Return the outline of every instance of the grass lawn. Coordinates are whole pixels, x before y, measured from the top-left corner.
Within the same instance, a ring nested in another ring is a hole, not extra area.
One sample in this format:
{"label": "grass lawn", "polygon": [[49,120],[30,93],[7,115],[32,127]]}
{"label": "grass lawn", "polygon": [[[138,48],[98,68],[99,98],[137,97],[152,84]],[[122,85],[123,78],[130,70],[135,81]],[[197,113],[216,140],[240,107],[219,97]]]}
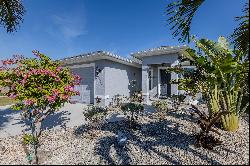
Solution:
{"label": "grass lawn", "polygon": [[9,105],[15,103],[15,101],[7,97],[4,97],[0,96],[0,106]]}

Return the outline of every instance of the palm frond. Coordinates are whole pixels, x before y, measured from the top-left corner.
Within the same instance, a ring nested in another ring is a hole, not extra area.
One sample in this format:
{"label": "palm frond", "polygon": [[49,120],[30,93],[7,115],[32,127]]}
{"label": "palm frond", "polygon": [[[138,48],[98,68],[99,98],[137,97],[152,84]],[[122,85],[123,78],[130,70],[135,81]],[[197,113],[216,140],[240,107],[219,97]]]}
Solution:
{"label": "palm frond", "polygon": [[235,28],[233,33],[230,37],[236,49],[242,50],[245,54],[245,55],[248,54],[249,46],[249,3],[247,3],[244,5],[244,9],[241,11],[245,14],[243,16],[237,17],[236,16],[236,21],[241,21],[238,26],[239,27]]}
{"label": "palm frond", "polygon": [[171,17],[167,20],[168,24],[172,26],[171,29],[173,31],[172,35],[175,37],[179,36],[178,40],[184,42],[187,40],[190,42],[190,28],[192,20],[194,15],[197,10],[205,0],[179,0],[176,2],[171,3],[167,6],[166,13],[167,15]]}

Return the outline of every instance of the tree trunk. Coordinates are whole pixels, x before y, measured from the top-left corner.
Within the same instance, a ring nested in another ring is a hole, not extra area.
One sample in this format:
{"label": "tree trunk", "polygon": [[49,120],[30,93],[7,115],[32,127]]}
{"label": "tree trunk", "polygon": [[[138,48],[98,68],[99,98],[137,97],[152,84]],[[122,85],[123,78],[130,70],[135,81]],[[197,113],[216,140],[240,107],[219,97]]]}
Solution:
{"label": "tree trunk", "polygon": [[31,129],[33,140],[31,146],[31,164],[38,164],[38,158],[37,151],[38,147],[39,139],[38,139],[41,133],[41,124],[43,119],[40,120],[39,118],[37,121],[37,118],[31,118]]}
{"label": "tree trunk", "polygon": [[30,146],[31,151],[30,155],[31,159],[31,164],[38,164],[38,158],[37,151],[38,147],[39,139],[38,139],[41,134],[41,126],[42,122],[47,116],[53,112],[53,110],[49,110],[45,113],[37,111],[32,112],[35,114],[30,114],[30,124],[32,135],[34,139],[32,144]]}
{"label": "tree trunk", "polygon": [[37,146],[38,142],[36,141],[35,141],[38,137],[37,138],[38,134],[36,129],[35,120],[32,119],[31,126],[32,135],[33,139],[31,146],[31,164],[38,164],[37,150]]}

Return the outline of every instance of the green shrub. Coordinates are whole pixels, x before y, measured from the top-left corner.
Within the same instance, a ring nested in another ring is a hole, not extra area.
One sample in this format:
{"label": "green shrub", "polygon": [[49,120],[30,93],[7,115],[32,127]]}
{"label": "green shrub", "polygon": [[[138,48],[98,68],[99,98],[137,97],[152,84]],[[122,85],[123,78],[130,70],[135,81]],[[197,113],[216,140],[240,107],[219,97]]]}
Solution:
{"label": "green shrub", "polygon": [[123,104],[122,104],[121,108],[123,111],[138,112],[142,111],[144,108],[142,104],[136,103],[125,103]]}
{"label": "green shrub", "polygon": [[33,136],[31,135],[33,134],[26,134],[21,138],[23,138],[23,142],[25,145],[32,144],[36,144],[38,142],[38,138]]}
{"label": "green shrub", "polygon": [[187,97],[183,94],[178,94],[180,95],[172,95],[171,98],[175,101],[179,103],[182,102],[184,102],[184,99]]}
{"label": "green shrub", "polygon": [[90,126],[95,127],[97,127],[101,121],[102,122],[104,120],[107,114],[107,109],[103,107],[99,106],[89,106],[86,112],[83,113],[85,117],[85,119],[91,123]]}
{"label": "green shrub", "polygon": [[131,103],[124,103],[121,105],[121,109],[127,117],[130,122],[130,128],[135,129],[136,129],[138,125],[136,124],[135,119],[138,119],[139,114],[144,110],[144,106],[142,104],[138,103],[134,103],[130,102]]}
{"label": "green shrub", "polygon": [[157,111],[167,111],[168,110],[167,106],[168,106],[167,100],[159,100],[152,102],[153,107],[155,107]]}

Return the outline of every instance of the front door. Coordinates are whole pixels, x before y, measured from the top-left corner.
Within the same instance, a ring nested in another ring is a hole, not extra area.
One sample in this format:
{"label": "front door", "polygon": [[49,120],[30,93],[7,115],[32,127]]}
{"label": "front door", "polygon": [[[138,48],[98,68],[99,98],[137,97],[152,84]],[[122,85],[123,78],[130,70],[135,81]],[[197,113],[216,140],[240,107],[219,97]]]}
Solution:
{"label": "front door", "polygon": [[163,69],[160,69],[160,96],[171,96],[171,86],[170,82],[171,78],[171,73],[165,71],[167,70]]}

